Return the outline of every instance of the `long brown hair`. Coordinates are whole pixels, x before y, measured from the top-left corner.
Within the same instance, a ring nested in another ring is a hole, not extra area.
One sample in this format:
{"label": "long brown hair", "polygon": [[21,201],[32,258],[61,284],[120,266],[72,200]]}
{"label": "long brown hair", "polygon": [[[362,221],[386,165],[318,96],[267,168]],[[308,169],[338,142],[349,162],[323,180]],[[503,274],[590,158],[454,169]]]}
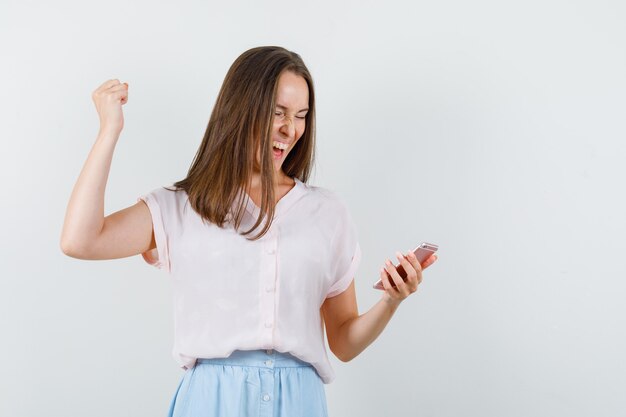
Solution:
{"label": "long brown hair", "polygon": [[[239,229],[245,210],[243,192],[251,184],[253,166],[259,168],[261,175],[261,205],[259,215],[254,225],[248,230],[239,234],[248,235],[258,227],[266,214],[267,220],[263,228],[252,240],[256,240],[263,236],[270,227],[274,216],[274,170],[271,137],[278,79],[284,71],[290,71],[304,78],[308,84],[309,100],[304,132],[284,161],[281,168],[287,176],[306,182],[313,167],[315,144],[315,98],[312,78],[300,55],[279,46],[263,46],[247,50],[234,61],[227,73],[212,111],[205,134],[185,179],[173,183],[176,190],[185,189],[192,207],[204,220],[222,227],[226,221],[234,220],[235,229]],[[256,162],[256,152],[260,145],[260,168]],[[236,198],[238,202],[236,213],[230,213]]]}

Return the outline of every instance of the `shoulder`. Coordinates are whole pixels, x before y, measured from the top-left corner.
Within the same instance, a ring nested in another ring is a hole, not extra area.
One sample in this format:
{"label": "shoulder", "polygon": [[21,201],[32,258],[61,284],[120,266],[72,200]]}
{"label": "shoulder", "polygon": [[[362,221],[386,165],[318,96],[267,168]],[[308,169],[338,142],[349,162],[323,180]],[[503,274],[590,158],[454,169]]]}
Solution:
{"label": "shoulder", "polygon": [[140,198],[144,200],[151,200],[156,203],[157,203],[161,210],[176,210],[182,207],[188,199],[186,193],[183,189],[178,190],[174,187],[170,185],[166,185],[157,187],[142,195]]}
{"label": "shoulder", "polygon": [[345,199],[336,191],[332,189],[316,185],[304,184],[306,190],[306,194],[309,199],[317,205],[321,206],[330,211],[336,214],[345,213],[346,215],[349,211],[348,205]]}

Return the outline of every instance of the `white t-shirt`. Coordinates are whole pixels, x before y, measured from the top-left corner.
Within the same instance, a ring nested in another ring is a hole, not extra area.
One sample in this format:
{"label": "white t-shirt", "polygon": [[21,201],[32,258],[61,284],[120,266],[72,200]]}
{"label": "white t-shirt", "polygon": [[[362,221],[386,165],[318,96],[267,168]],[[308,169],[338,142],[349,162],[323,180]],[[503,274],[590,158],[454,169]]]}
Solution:
{"label": "white t-shirt", "polygon": [[[250,241],[236,232],[229,222],[224,229],[203,221],[190,205],[185,191],[170,191],[161,187],[137,198],[146,202],[151,214],[157,248],[142,254],[146,262],[167,272],[173,280],[175,339],[172,354],[184,370],[194,366],[197,358],[225,358],[235,350],[274,349],[280,352],[288,352],[313,366],[325,384],[333,382],[335,375],[328,358],[324,338],[323,317],[320,310],[325,299],[336,295],[348,288],[360,263],[361,255],[357,232],[346,204],[336,193],[325,188],[308,185],[295,178],[295,186],[276,204],[274,221],[267,234],[257,241]],[[254,223],[260,210],[248,196],[244,194],[246,211],[240,230],[248,230]],[[248,237],[254,236],[263,224]]]}

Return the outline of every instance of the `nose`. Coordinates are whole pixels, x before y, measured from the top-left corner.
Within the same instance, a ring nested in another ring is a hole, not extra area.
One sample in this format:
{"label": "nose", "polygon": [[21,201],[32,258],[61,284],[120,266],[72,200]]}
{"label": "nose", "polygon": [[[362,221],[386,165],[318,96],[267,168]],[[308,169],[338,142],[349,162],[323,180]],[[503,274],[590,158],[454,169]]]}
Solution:
{"label": "nose", "polygon": [[280,129],[281,133],[286,134],[289,138],[293,138],[295,135],[295,126],[293,121],[292,118],[286,117],[285,118],[281,125]]}

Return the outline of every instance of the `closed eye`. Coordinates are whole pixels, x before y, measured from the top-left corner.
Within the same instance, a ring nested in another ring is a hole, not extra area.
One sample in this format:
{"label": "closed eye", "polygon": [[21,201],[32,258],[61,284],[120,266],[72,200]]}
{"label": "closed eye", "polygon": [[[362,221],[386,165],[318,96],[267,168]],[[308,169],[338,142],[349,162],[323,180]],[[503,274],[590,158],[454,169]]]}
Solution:
{"label": "closed eye", "polygon": [[[306,119],[306,116],[297,116],[295,117],[302,120]],[[283,114],[282,112],[275,112],[275,115],[280,116],[284,115]]]}

